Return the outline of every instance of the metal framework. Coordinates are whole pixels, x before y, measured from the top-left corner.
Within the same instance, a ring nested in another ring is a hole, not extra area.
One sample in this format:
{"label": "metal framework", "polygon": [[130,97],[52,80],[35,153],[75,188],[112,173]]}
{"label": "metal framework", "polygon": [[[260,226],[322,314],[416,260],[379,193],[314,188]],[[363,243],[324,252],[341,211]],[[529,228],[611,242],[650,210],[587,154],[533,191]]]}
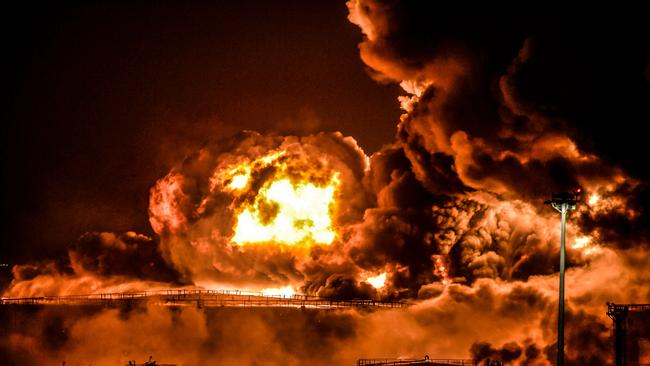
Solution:
{"label": "metal framework", "polygon": [[176,364],[160,364],[156,363],[156,361],[152,359],[152,356],[150,356],[148,361],[141,363],[137,364],[135,360],[128,361],[128,363],[124,366],[176,366]]}
{"label": "metal framework", "polygon": [[[643,336],[650,337],[650,304],[623,304],[607,303],[608,308],[607,315],[613,320],[614,324],[615,366],[619,366],[634,365],[638,364],[638,349],[633,349],[637,346],[635,337]],[[637,322],[633,322],[631,318],[639,317],[641,314],[645,315],[645,323],[642,319],[642,324],[638,324],[638,318]],[[641,327],[645,334],[638,334]]]}
{"label": "metal framework", "polygon": [[354,308],[395,308],[406,307],[405,303],[397,301],[382,301],[354,299],[350,300],[344,300],[305,295],[265,295],[261,293],[235,290],[193,290],[175,289],[171,290],[119,293],[109,293],[82,295],[30,297],[24,298],[0,298],[0,305],[16,304],[21,305],[77,305],[116,306],[143,304],[149,304],[165,306],[182,306],[193,305],[200,308],[205,307],[299,307],[319,309]]}
{"label": "metal framework", "polygon": [[413,365],[444,366],[445,365],[478,366],[478,362],[470,359],[431,359],[427,356],[422,359],[406,359],[388,358],[380,359],[382,358],[370,359],[361,359],[357,360],[357,366],[374,366]]}
{"label": "metal framework", "polygon": [[578,200],[578,194],[562,192],[564,193],[553,194],[551,200],[545,201],[545,204],[549,204],[556,210],[561,213],[561,232],[560,261],[559,290],[558,321],[557,366],[564,366],[564,299],[565,277],[565,242],[566,220],[569,211],[574,209]]}

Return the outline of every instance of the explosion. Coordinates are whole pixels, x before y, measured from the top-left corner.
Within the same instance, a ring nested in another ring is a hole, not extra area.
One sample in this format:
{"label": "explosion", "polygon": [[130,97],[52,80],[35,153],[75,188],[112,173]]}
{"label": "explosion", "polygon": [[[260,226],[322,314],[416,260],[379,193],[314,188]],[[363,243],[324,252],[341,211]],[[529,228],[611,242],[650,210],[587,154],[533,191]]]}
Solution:
{"label": "explosion", "polygon": [[266,296],[275,296],[290,297],[294,295],[295,295],[295,291],[292,287],[288,286],[280,288],[272,288],[264,289],[260,292]]}
{"label": "explosion", "polygon": [[[559,217],[541,203],[553,193],[581,187],[586,197],[570,215],[567,225],[567,358],[574,365],[610,364],[608,320],[603,309],[605,302],[648,302],[648,249],[647,180],[634,174],[602,145],[590,142],[596,126],[608,126],[622,118],[619,111],[647,108],[646,100],[622,85],[607,83],[620,77],[608,69],[629,70],[642,64],[619,64],[619,28],[608,28],[609,37],[590,33],[596,29],[580,23],[580,38],[564,37],[575,26],[573,17],[558,20],[555,13],[454,8],[417,2],[349,0],[349,18],[365,35],[359,46],[362,59],[376,80],[401,86],[405,95],[398,97],[404,112],[397,122],[395,140],[368,156],[352,137],[335,132],[283,136],[246,131],[234,136],[215,138],[177,164],[151,187],[148,217],[155,235],[88,233],[61,260],[13,267],[14,279],[4,296],[37,296],[179,286],[242,289],[276,296],[313,295],[330,298],[403,300],[413,304],[410,308],[371,314],[343,312],[317,315],[305,311],[298,317],[279,315],[204,316],[193,309],[169,317],[158,310],[133,315],[135,323],[148,316],[163,320],[155,350],[165,350],[177,333],[176,317],[202,330],[191,343],[187,365],[217,353],[220,364],[260,364],[299,365],[323,349],[333,349],[315,364],[349,364],[361,355],[412,357],[426,351],[441,357],[494,357],[518,365],[551,365],[556,314]],[[81,316],[71,334],[70,349],[80,352],[93,338],[86,335],[126,325],[120,314],[105,313],[88,319]],[[32,349],[32,338],[19,334],[14,341],[23,349]],[[603,73],[602,87],[587,83]],[[115,353],[126,352],[119,340],[114,347]],[[470,23],[480,31],[465,31]],[[604,17],[593,24],[610,24]],[[271,349],[275,361],[266,362]],[[638,77],[648,72],[634,69]]]}
{"label": "explosion", "polygon": [[379,275],[367,278],[366,281],[367,282],[375,288],[380,289],[384,287],[385,285],[387,273],[383,273],[379,274]]}
{"label": "explosion", "polygon": [[201,285],[235,287],[251,290],[291,286],[301,293],[315,294],[327,287],[338,287],[339,268],[347,266],[346,280],[354,279],[354,293],[368,297],[367,293],[359,289],[354,267],[344,253],[342,244],[350,237],[353,226],[361,221],[365,208],[372,204],[372,199],[364,186],[363,177],[368,168],[368,158],[353,139],[337,133],[324,133],[308,136],[266,136],[252,132],[244,132],[239,135],[210,144],[187,158],[151,189],[150,218],[154,230],[160,235],[162,255],[192,283]]}
{"label": "explosion", "polygon": [[270,178],[266,180],[253,196],[241,201],[241,205],[234,208],[237,213],[237,220],[232,241],[242,245],[254,243],[278,243],[291,245],[306,244],[330,244],[336,235],[332,227],[332,218],[335,205],[335,194],[340,183],[337,172],[331,173],[329,178],[323,182],[314,181],[315,174],[292,174],[287,164],[278,160],[286,153],[280,151],[227,168],[225,173],[219,179],[232,194],[240,198],[251,194],[252,171],[261,169],[272,171]]}

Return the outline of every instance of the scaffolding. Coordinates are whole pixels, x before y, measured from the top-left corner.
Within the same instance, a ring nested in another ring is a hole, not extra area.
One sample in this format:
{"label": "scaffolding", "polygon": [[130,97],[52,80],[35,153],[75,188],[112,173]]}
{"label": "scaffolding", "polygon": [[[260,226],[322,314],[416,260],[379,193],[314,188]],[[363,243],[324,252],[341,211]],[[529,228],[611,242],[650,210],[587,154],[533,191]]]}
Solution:
{"label": "scaffolding", "polygon": [[650,304],[623,304],[607,303],[608,308],[607,315],[614,321],[614,334],[615,366],[634,366],[641,365],[640,358],[643,356],[650,357],[650,355],[641,355],[642,351],[639,344],[641,339],[650,339]]}
{"label": "scaffolding", "polygon": [[117,307],[127,305],[147,304],[165,306],[196,306],[200,308],[207,307],[289,307],[321,309],[354,308],[397,308],[406,307],[405,303],[397,301],[384,301],[357,299],[344,300],[307,295],[266,295],[262,293],[236,290],[203,290],[171,289],[170,290],[117,293],[107,293],[80,295],[12,298],[4,297],[0,298],[0,305],[90,305],[112,307]]}

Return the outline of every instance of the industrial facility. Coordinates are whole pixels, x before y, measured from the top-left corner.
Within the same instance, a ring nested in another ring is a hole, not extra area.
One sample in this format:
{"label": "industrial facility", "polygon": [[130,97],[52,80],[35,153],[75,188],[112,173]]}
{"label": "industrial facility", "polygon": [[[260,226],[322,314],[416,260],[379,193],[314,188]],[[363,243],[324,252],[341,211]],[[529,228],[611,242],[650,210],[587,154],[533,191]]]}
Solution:
{"label": "industrial facility", "polygon": [[488,359],[482,362],[480,361],[468,359],[432,359],[427,355],[421,359],[361,359],[357,360],[357,366],[394,366],[416,365],[439,366],[447,366],[451,365],[460,366],[502,366],[502,362]]}
{"label": "industrial facility", "polygon": [[607,303],[608,309],[607,314],[614,322],[614,330],[615,366],[638,366],[650,364],[650,304],[623,304]]}
{"label": "industrial facility", "polygon": [[15,304],[24,305],[77,305],[114,306],[145,304],[167,306],[180,306],[193,305],[200,308],[205,307],[291,307],[321,309],[354,308],[393,308],[406,307],[405,303],[397,301],[383,301],[359,299],[346,300],[306,295],[273,295],[247,291],[233,290],[201,290],[172,289],[168,290],[120,293],[106,293],[86,295],[52,296],[13,298],[0,298],[0,304],[5,305]]}
{"label": "industrial facility", "polygon": [[[129,307],[143,305],[172,306],[194,306],[198,308],[222,307],[241,308],[301,308],[319,310],[346,308],[377,309],[406,307],[407,303],[396,301],[357,300],[344,300],[304,295],[268,295],[256,292],[232,290],[201,290],[172,289],[162,291],[119,293],[109,293],[89,295],[51,296],[19,298],[0,298],[0,306],[34,305],[39,306],[76,306]],[[607,303],[607,314],[613,321],[612,355],[616,366],[639,366],[650,365],[650,304],[623,304]],[[425,365],[437,366],[448,365],[473,366],[503,366],[502,360],[442,359],[433,359],[427,355],[422,358],[363,358],[357,360],[356,366]],[[168,364],[157,364],[151,360],[141,364],[131,360],[127,366],[156,365],[163,366]]]}

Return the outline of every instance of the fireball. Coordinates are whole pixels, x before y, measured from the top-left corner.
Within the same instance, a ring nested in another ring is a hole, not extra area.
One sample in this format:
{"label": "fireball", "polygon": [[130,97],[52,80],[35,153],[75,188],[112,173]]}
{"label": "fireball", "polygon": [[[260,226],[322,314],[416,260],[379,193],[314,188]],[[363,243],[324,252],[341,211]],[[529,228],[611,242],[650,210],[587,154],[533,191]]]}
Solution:
{"label": "fireball", "polygon": [[384,272],[376,276],[370,277],[366,279],[366,282],[370,284],[372,286],[377,289],[379,289],[384,288],[387,275],[388,274]]}
{"label": "fireball", "polygon": [[340,184],[338,172],[325,173],[317,169],[311,169],[290,162],[283,151],[271,153],[251,161],[245,161],[229,167],[215,178],[215,184],[219,184],[236,197],[233,208],[236,213],[236,224],[231,242],[241,245],[267,243],[277,243],[291,245],[331,244],[336,236],[333,226],[332,219],[337,190]]}

